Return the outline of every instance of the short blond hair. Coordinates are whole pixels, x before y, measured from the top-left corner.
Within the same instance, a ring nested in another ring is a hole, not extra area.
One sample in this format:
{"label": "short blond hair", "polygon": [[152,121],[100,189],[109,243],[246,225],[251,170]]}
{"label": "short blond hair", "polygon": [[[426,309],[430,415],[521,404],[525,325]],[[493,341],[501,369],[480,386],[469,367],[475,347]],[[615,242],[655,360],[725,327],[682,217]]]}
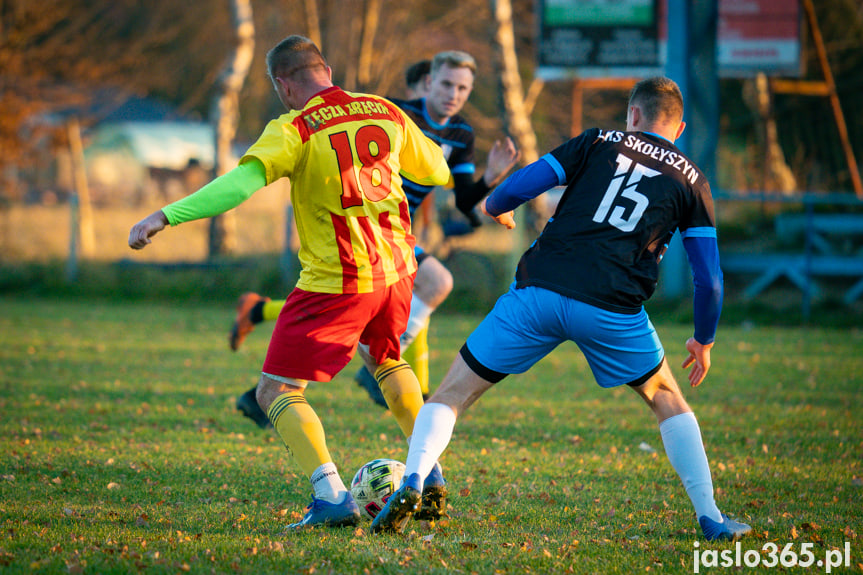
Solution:
{"label": "short blond hair", "polygon": [[475,76],[477,68],[475,59],[469,54],[462,51],[453,50],[441,52],[435,55],[432,61],[430,74],[434,76],[438,70],[444,66],[452,68],[468,68]]}

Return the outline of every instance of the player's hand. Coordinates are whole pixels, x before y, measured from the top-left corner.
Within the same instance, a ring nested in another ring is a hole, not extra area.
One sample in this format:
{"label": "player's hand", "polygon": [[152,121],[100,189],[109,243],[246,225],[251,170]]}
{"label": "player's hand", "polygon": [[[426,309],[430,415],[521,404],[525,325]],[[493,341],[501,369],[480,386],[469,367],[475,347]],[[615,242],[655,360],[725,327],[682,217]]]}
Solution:
{"label": "player's hand", "polygon": [[483,177],[488,187],[492,187],[498,183],[502,178],[515,164],[520,156],[520,152],[508,136],[503,140],[497,140],[490,151],[488,156],[486,169]]}
{"label": "player's hand", "polygon": [[693,338],[689,338],[685,345],[689,355],[682,365],[684,369],[693,366],[689,374],[689,379],[691,387],[696,387],[702,383],[710,368],[711,364],[710,351],[714,344],[701,344]]}
{"label": "player's hand", "polygon": [[160,209],[137,223],[131,228],[128,242],[130,247],[137,250],[142,249],[147,245],[151,243],[151,237],[166,227],[168,221],[164,213]]}
{"label": "player's hand", "polygon": [[482,212],[492,218],[498,223],[505,226],[508,229],[513,229],[517,226],[514,220],[514,212],[512,211],[505,212],[496,216],[491,214],[487,211],[486,204],[487,198],[481,202],[481,208]]}

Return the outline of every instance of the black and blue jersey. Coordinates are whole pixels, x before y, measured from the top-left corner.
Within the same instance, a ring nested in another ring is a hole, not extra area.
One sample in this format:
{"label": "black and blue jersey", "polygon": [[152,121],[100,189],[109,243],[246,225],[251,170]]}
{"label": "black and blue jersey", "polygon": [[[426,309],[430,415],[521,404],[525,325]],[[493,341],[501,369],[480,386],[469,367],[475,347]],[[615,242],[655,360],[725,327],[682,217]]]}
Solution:
{"label": "black and blue jersey", "polygon": [[[473,180],[475,171],[474,156],[475,135],[472,128],[462,116],[456,115],[449,118],[445,124],[435,123],[426,112],[425,99],[408,100],[390,99],[409,115],[427,137],[437,143],[442,148],[453,178],[454,191],[458,209],[466,214],[484,197],[488,190],[481,179],[476,184]],[[435,187],[420,185],[405,179],[403,183],[403,187],[408,199],[411,215],[428,195]]]}
{"label": "black and blue jersey", "polygon": [[517,285],[542,287],[607,310],[622,313],[638,313],[656,288],[659,263],[675,230],[680,230],[694,273],[696,292],[697,339],[703,344],[713,340],[721,304],[721,272],[719,268],[713,202],[707,178],[671,141],[651,133],[610,131],[591,129],[563,144],[533,164],[513,174],[488,198],[488,213],[501,214],[557,184],[566,186],[557,208],[541,234],[520,260],[516,275]]}

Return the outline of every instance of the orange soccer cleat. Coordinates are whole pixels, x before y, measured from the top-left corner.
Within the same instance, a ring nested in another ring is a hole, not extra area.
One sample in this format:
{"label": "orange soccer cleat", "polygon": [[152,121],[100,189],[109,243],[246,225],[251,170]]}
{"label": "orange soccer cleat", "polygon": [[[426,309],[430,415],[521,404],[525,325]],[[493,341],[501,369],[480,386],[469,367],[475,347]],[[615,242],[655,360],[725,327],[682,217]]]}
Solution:
{"label": "orange soccer cleat", "polygon": [[241,295],[238,301],[236,319],[232,326],[229,337],[229,343],[230,347],[233,351],[237,350],[245,339],[247,335],[253,331],[255,324],[251,318],[251,311],[258,303],[271,301],[269,297],[265,297],[253,292],[248,292]]}

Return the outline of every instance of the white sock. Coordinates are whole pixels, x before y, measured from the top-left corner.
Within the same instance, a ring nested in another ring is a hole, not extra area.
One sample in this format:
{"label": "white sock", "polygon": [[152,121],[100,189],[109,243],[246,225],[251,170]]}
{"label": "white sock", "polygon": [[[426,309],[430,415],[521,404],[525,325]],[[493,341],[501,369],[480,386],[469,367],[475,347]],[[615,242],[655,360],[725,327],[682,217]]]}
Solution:
{"label": "white sock", "polygon": [[340,477],[334,463],[330,462],[321,465],[314,471],[310,479],[313,487],[316,499],[321,499],[331,503],[338,503],[342,501],[347,490]]}
{"label": "white sock", "polygon": [[411,301],[410,308],[410,312],[405,332],[401,335],[400,342],[401,351],[406,350],[414,340],[419,333],[428,323],[430,316],[435,309],[424,302],[414,294]]}
{"label": "white sock", "polygon": [[456,416],[454,412],[449,406],[438,403],[427,403],[421,408],[415,421],[406,463],[405,478],[417,472],[422,480],[427,477],[450,441],[456,420]]}
{"label": "white sock", "polygon": [[707,516],[718,523],[723,521],[721,514],[714,500],[712,481],[708,462],[703,444],[699,426],[693,413],[687,412],[669,418],[660,423],[659,428],[668,459],[680,477],[695,509],[696,517]]}

